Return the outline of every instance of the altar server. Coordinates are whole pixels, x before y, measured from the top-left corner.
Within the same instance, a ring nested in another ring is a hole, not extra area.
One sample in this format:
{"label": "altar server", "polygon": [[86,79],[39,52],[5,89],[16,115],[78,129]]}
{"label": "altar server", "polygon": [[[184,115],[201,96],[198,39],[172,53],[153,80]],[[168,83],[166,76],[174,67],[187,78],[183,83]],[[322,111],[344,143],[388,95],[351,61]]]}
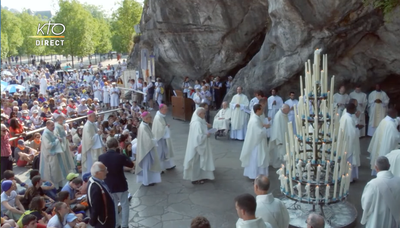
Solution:
{"label": "altar server", "polygon": [[152,118],[151,114],[147,112],[143,112],[141,115],[143,121],[141,123],[138,130],[137,144],[136,155],[136,168],[135,172],[137,175],[137,183],[141,183],[145,186],[153,186],[157,183],[161,183],[161,167],[159,157],[157,150],[157,141],[154,136],[151,130],[150,125],[152,122]]}
{"label": "altar server", "polygon": [[376,175],[374,167],[375,167],[375,162],[378,156],[384,156],[393,150],[397,148],[397,146],[400,141],[400,137],[399,133],[397,129],[397,123],[396,119],[397,115],[397,111],[394,109],[389,109],[388,114],[381,122],[378,126],[375,133],[371,140],[368,148],[368,152],[371,153],[371,163],[370,161],[373,176]]}
{"label": "altar server", "polygon": [[286,146],[285,134],[288,133],[288,114],[291,108],[285,103],[277,113],[274,118],[273,123],[271,128],[270,147],[271,150],[270,155],[271,155],[270,160],[270,164],[275,168],[279,168],[283,162],[284,164],[284,156],[286,153],[286,149],[285,144]]}
{"label": "altar server", "polygon": [[190,125],[189,133],[187,143],[186,151],[183,164],[184,168],[183,179],[192,181],[192,184],[203,184],[207,180],[214,180],[214,174],[213,172],[215,169],[212,151],[210,144],[209,139],[210,134],[207,129],[207,122],[205,121],[205,117],[206,113],[205,109],[200,107],[193,113]]}
{"label": "altar server", "polygon": [[98,161],[98,157],[104,152],[103,149],[104,145],[103,141],[101,137],[102,133],[103,133],[101,129],[97,128],[96,123],[96,113],[91,110],[88,113],[88,118],[83,128],[82,139],[82,149],[81,151],[82,155],[81,159],[82,167],[82,172],[89,172],[94,162]]}
{"label": "altar server", "polygon": [[246,134],[247,128],[247,124],[249,117],[249,111],[248,109],[249,101],[246,95],[242,94],[242,89],[241,87],[237,87],[237,94],[233,96],[233,97],[230,103],[230,108],[232,112],[231,115],[231,128],[230,137],[233,139],[244,140]]}
{"label": "altar server", "polygon": [[254,105],[259,103],[259,100],[263,98],[264,96],[263,92],[260,90],[255,92],[255,97],[250,100],[249,109],[250,111],[254,109],[253,108]]}
{"label": "altar server", "polygon": [[361,222],[367,228],[396,228],[400,227],[400,193],[400,177],[395,177],[389,170],[391,165],[390,165],[387,157],[381,156],[376,159],[375,168],[377,173],[377,177],[368,182],[364,189],[361,200],[361,204],[363,211]]}
{"label": "altar server", "polygon": [[246,136],[242,149],[241,153],[240,158],[241,163],[244,168],[244,175],[251,179],[255,179],[258,175],[263,174],[268,176],[269,156],[267,137],[265,129],[271,127],[267,124],[263,124],[263,121],[260,116],[263,114],[262,106],[259,104],[253,105],[254,114],[250,118],[248,125],[249,132]]}
{"label": "altar server", "polygon": [[159,110],[156,114],[153,121],[152,128],[152,132],[154,137],[157,141],[157,152],[160,158],[160,163],[162,171],[175,169],[175,165],[173,159],[173,151],[171,139],[170,126],[166,120],[166,116],[168,112],[168,106],[164,104],[159,104]]}
{"label": "altar server", "polygon": [[337,108],[337,112],[339,115],[341,117],[346,106],[349,103],[350,99],[349,95],[346,93],[345,92],[345,86],[341,86],[339,90],[339,93],[335,93],[333,97],[333,102],[334,104]]}
{"label": "altar server", "polygon": [[272,227],[279,228],[288,228],[289,226],[290,219],[288,211],[285,205],[278,199],[274,197],[272,193],[268,193],[270,186],[270,182],[267,176],[259,175],[254,182],[254,191],[256,195],[256,203],[257,201],[256,214],[255,212],[256,217],[262,218],[264,222],[268,222]]}
{"label": "altar server", "polygon": [[385,156],[388,158],[390,165],[390,169],[388,170],[392,172],[394,176],[400,177],[400,149],[396,149],[398,150],[393,150],[388,154]]}
{"label": "altar server", "polygon": [[355,115],[356,110],[356,106],[353,102],[346,105],[346,113],[343,114],[340,120],[339,132],[343,132],[345,140],[346,138],[345,150],[347,154],[346,160],[352,165],[351,182],[354,179],[358,179],[358,168],[360,165],[360,145],[359,134],[358,129],[354,120],[353,115]]}
{"label": "altar server", "polygon": [[273,121],[275,116],[279,110],[282,106],[283,105],[283,101],[281,97],[276,94],[276,89],[272,89],[271,91],[271,95],[272,96],[268,97],[268,117],[271,119],[272,123],[271,123],[273,126]]}
{"label": "altar server", "polygon": [[114,81],[112,84],[112,88],[110,90],[111,95],[110,104],[112,109],[114,109],[118,108],[119,104],[119,92],[120,92],[118,88],[116,88],[116,84]]}
{"label": "altar server", "polygon": [[296,106],[296,109],[299,102],[296,98],[295,100],[295,94],[294,92],[290,92],[289,97],[289,99],[285,101],[285,104],[289,105],[290,109],[290,113],[289,111],[288,116],[289,122],[292,122],[293,127],[293,131],[295,135],[296,133],[296,128],[295,115],[297,115],[294,111],[294,106]]}
{"label": "altar server", "polygon": [[353,92],[350,93],[350,99],[354,99],[357,100],[357,110],[360,114],[358,118],[358,125],[363,125],[363,127],[359,130],[360,132],[360,137],[364,137],[366,134],[365,128],[366,124],[365,111],[368,104],[367,96],[365,93],[361,92],[361,86],[358,85]]}
{"label": "altar server", "polygon": [[382,91],[379,84],[376,84],[376,90],[370,93],[368,97],[369,114],[368,135],[369,136],[373,136],[375,131],[380,123],[382,119],[384,119],[390,99],[384,91]]}
{"label": "altar server", "polygon": [[222,108],[220,109],[214,118],[213,124],[213,128],[218,129],[216,130],[228,131],[231,117],[231,111],[228,107],[228,104],[225,100],[222,104]]}

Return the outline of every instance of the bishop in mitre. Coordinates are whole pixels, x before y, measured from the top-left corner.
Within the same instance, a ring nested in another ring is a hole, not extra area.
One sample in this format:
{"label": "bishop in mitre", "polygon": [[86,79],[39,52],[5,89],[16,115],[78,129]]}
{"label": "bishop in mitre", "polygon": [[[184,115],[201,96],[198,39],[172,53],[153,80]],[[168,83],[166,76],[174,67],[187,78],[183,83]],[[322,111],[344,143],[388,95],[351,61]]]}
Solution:
{"label": "bishop in mitre", "polygon": [[376,175],[375,168],[375,163],[378,156],[384,156],[393,150],[397,148],[397,146],[400,141],[400,137],[399,133],[397,129],[397,123],[396,119],[397,115],[397,111],[394,109],[389,109],[388,114],[381,122],[378,126],[370,143],[368,148],[368,152],[371,153],[371,163],[370,161],[372,172],[373,177]]}
{"label": "bishop in mitre", "polygon": [[152,132],[154,137],[157,141],[157,152],[160,158],[160,164],[163,171],[167,170],[171,170],[175,168],[175,164],[173,160],[173,152],[171,139],[170,126],[166,120],[166,116],[168,112],[168,106],[164,104],[159,104],[159,111],[157,111],[152,124]]}
{"label": "bishop in mitre", "polygon": [[358,168],[360,165],[360,144],[358,128],[356,127],[356,123],[353,117],[356,111],[356,106],[353,102],[346,105],[346,113],[343,114],[340,120],[339,132],[344,134],[344,138],[348,141],[345,145],[345,150],[347,154],[347,160],[351,165],[352,170],[351,177],[351,182],[354,179],[358,179]]}
{"label": "bishop in mitre", "polygon": [[365,111],[368,104],[368,102],[367,95],[361,91],[361,86],[357,85],[354,91],[349,94],[350,98],[351,99],[355,99],[357,102],[357,112],[361,113],[360,114],[358,117],[358,125],[359,125],[363,127],[359,129],[360,133],[360,137],[364,137],[366,134],[365,125],[366,127],[366,120]]}
{"label": "bishop in mitre", "polygon": [[246,134],[247,128],[247,124],[249,117],[249,111],[248,109],[249,101],[246,95],[242,94],[242,89],[241,87],[237,87],[237,94],[233,96],[233,97],[230,103],[231,115],[231,128],[230,137],[233,139],[244,140]]}
{"label": "bishop in mitre", "polygon": [[251,115],[248,125],[249,132],[246,136],[242,149],[241,153],[240,158],[241,163],[244,168],[244,173],[243,175],[251,179],[255,179],[258,175],[262,174],[268,177],[269,155],[267,137],[265,129],[271,127],[267,124],[263,124],[263,121],[261,117],[263,113],[263,108],[261,104],[257,104],[253,106],[254,114]]}
{"label": "bishop in mitre", "polygon": [[388,158],[384,156],[380,156],[375,161],[375,168],[377,173],[377,177],[368,182],[364,189],[361,200],[361,204],[363,211],[361,220],[361,224],[365,225],[365,228],[400,228],[400,178],[393,175],[389,170],[391,165],[388,160]]}
{"label": "bishop in mitre", "polygon": [[271,156],[270,163],[274,168],[278,168],[283,162],[284,164],[284,157],[286,153],[285,143],[285,134],[288,133],[288,114],[290,110],[290,109],[289,105],[283,103],[282,107],[277,113],[274,118],[273,123],[271,129],[270,146]]}
{"label": "bishop in mitre", "polygon": [[66,117],[62,114],[57,114],[55,112],[53,116],[56,121],[55,126],[54,132],[53,130],[55,136],[61,139],[60,145],[63,151],[61,155],[61,161],[59,161],[59,164],[63,173],[66,177],[69,173],[74,171],[75,169],[75,164],[73,159],[73,155],[70,150],[70,147],[65,130],[63,125],[64,125]]}
{"label": "bishop in mitre", "polygon": [[101,129],[97,128],[96,121],[96,113],[90,109],[88,112],[88,118],[83,128],[82,139],[82,149],[81,153],[82,155],[81,159],[82,167],[82,172],[89,172],[94,162],[98,161],[98,157],[104,152],[104,144],[101,137],[102,131]]}
{"label": "bishop in mitre", "polygon": [[222,107],[218,112],[214,118],[213,124],[213,128],[217,129],[219,134],[221,132],[226,132],[229,130],[229,126],[231,117],[231,109],[228,108],[228,104],[225,100],[222,104]]}
{"label": "bishop in mitre", "polygon": [[400,177],[400,149],[395,149],[397,150],[393,150],[388,154],[386,156],[388,159],[391,166],[389,167],[391,168],[388,170],[392,172],[394,176]]}
{"label": "bishop in mitre", "polygon": [[346,106],[349,102],[350,98],[348,94],[344,92],[346,91],[345,86],[341,86],[339,90],[339,93],[335,93],[333,96],[333,102],[334,104],[337,108],[337,112],[339,115],[341,117]]}
{"label": "bishop in mitre", "polygon": [[386,93],[382,91],[379,84],[376,84],[376,90],[370,93],[368,97],[369,114],[368,135],[369,136],[373,136],[375,131],[380,123],[382,119],[384,119],[386,114],[387,108],[390,100]]}
{"label": "bishop in mitre", "polygon": [[200,107],[193,113],[190,125],[189,133],[187,143],[186,151],[183,164],[184,168],[183,179],[192,181],[192,184],[203,184],[207,180],[214,180],[214,174],[213,172],[215,169],[212,151],[210,144],[209,139],[210,134],[207,129],[207,122],[205,121],[205,117],[206,113],[205,109]]}
{"label": "bishop in mitre", "polygon": [[137,183],[141,183],[145,186],[153,186],[157,183],[161,183],[161,174],[162,170],[158,153],[158,147],[157,140],[154,136],[150,127],[150,125],[152,122],[152,118],[151,114],[147,112],[143,112],[141,115],[143,121],[141,122],[138,130],[136,154],[136,168],[135,172],[137,176]]}

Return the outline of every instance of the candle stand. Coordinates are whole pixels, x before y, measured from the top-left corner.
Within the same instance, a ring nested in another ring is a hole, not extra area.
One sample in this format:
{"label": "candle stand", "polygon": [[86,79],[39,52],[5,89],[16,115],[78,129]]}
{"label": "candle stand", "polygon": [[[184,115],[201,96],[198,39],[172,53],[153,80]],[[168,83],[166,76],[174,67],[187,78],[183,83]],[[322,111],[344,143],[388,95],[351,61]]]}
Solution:
{"label": "candle stand", "polygon": [[349,193],[351,174],[351,165],[347,161],[346,145],[349,143],[339,128],[341,118],[333,104],[334,76],[331,78],[330,91],[328,91],[328,76],[327,55],[323,55],[322,67],[321,71],[321,50],[314,51],[314,62],[312,66],[310,60],[304,64],[306,74],[303,89],[303,79],[300,75],[300,85],[301,93],[298,106],[294,107],[295,123],[289,122],[286,136],[286,149],[285,162],[277,172],[281,182],[280,189],[283,196],[282,201],[289,210],[291,219],[290,227],[307,227],[305,222],[310,211],[319,213],[325,218],[327,227],[354,227],[357,214],[356,208],[346,201]]}

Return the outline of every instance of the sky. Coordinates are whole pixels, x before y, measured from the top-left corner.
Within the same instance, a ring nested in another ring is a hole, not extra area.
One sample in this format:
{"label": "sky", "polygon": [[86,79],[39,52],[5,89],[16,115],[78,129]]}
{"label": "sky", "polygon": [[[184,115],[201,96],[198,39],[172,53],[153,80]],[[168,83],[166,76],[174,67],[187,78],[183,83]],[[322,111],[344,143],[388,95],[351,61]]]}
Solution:
{"label": "sky", "polygon": [[[11,9],[15,9],[21,12],[24,8],[26,9],[30,9],[33,11],[42,11],[51,10],[53,15],[58,9],[58,0],[37,0],[39,1],[31,0],[1,0],[1,6],[4,7],[6,6]],[[113,5],[117,3],[121,0],[77,0],[82,3],[86,3],[94,5],[100,5],[106,12],[111,14],[111,9],[113,12],[117,7],[118,6]],[[135,0],[138,2],[143,3],[144,0]]]}

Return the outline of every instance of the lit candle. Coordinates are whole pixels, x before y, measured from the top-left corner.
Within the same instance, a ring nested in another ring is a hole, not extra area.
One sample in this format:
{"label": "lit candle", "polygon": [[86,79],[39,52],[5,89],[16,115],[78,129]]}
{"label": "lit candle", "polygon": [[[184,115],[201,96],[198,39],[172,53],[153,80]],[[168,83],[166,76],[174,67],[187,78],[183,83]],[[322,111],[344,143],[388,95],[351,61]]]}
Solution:
{"label": "lit candle", "polygon": [[285,175],[284,181],[285,187],[285,192],[288,193],[289,193],[288,183],[288,179]]}
{"label": "lit candle", "polygon": [[318,164],[317,171],[317,175],[316,180],[318,185],[320,182],[321,168],[320,164],[319,166]]}
{"label": "lit candle", "polygon": [[298,183],[296,187],[298,191],[298,196],[301,200],[302,197],[302,194],[301,183]]}
{"label": "lit candle", "polygon": [[346,182],[345,177],[343,174],[341,177],[341,181],[339,193],[339,194],[340,199],[343,195],[343,192],[344,186]]}
{"label": "lit candle", "polygon": [[325,183],[328,183],[329,174],[330,168],[330,161],[328,160],[326,164],[326,172],[325,179]]}
{"label": "lit candle", "polygon": [[308,200],[309,202],[310,198],[310,185],[311,184],[307,183],[306,187],[305,187]]}
{"label": "lit candle", "polygon": [[310,160],[309,160],[306,166],[307,172],[307,182],[310,183],[311,181],[311,165]]}
{"label": "lit candle", "polygon": [[329,184],[327,184],[325,194],[325,203],[327,204],[329,200],[330,188]]}
{"label": "lit candle", "polygon": [[319,197],[320,199],[319,190],[319,186],[316,186],[315,191],[316,200],[316,204],[319,204]]}
{"label": "lit candle", "polygon": [[348,173],[346,176],[346,182],[347,180],[346,185],[346,189],[345,193],[346,195],[349,191],[349,189],[351,177],[350,175],[352,174],[349,175]]}

